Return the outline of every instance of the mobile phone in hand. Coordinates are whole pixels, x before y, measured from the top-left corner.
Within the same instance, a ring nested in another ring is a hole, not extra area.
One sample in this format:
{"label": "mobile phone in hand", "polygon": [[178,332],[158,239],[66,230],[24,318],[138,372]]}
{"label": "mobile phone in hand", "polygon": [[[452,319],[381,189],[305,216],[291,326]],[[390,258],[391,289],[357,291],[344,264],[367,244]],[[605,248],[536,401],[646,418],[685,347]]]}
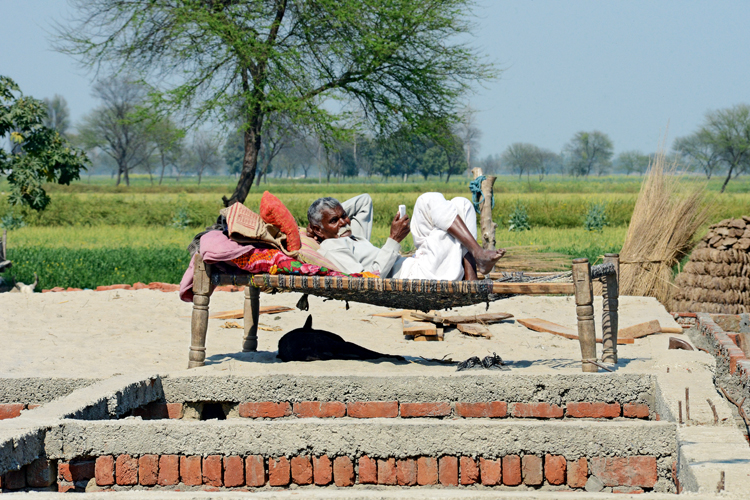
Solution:
{"label": "mobile phone in hand", "polygon": [[398,211],[399,217],[400,218],[404,218],[406,215],[406,206],[404,205],[399,205]]}

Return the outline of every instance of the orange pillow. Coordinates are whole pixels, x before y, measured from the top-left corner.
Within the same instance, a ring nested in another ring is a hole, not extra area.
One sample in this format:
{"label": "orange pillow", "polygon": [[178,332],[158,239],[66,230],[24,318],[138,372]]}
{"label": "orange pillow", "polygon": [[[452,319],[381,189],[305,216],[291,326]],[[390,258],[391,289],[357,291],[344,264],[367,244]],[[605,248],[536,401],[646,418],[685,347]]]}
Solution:
{"label": "orange pillow", "polygon": [[269,192],[265,191],[261,199],[260,206],[260,216],[266,223],[271,224],[276,227],[287,236],[287,251],[298,251],[301,247],[301,243],[299,235],[297,223],[291,213],[280,200]]}

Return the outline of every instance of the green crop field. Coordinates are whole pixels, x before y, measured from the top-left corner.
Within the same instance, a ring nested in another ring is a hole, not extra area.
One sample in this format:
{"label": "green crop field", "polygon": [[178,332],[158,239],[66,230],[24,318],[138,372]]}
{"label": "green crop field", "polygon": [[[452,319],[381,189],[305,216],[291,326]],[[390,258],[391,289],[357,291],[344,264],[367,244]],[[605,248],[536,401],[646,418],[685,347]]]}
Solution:
{"label": "green crop field", "polygon": [[[134,176],[131,187],[115,187],[110,178],[94,177],[66,186],[48,186],[53,202],[41,215],[29,210],[10,207],[7,202],[7,183],[0,181],[0,220],[9,214],[22,218],[27,226],[9,231],[8,257],[15,262],[10,273],[17,280],[29,283],[35,271],[41,279],[38,289],[56,286],[86,288],[109,284],[160,281],[178,283],[188,262],[186,247],[195,233],[213,223],[222,207],[221,196],[230,194],[234,184],[230,178],[205,178],[200,186],[186,178],[177,183],[171,178],[161,186],[152,186],[146,176]],[[622,245],[642,178],[615,176],[584,180],[552,176],[542,182],[506,177],[497,179],[493,218],[499,227],[496,236],[498,245],[509,249],[509,257],[552,252],[570,257],[587,257],[593,261],[606,252],[618,251]],[[300,180],[272,179],[272,183],[255,187],[246,201],[248,207],[257,211],[262,192],[267,189],[278,196],[287,206],[301,225],[306,225],[306,209],[318,196],[333,196],[342,200],[363,192],[371,193],[375,207],[373,242],[380,245],[388,236],[390,222],[399,204],[405,204],[410,212],[419,193],[438,190],[448,197],[470,196],[467,178],[452,179],[450,183],[433,180],[424,182],[419,178],[407,182],[360,179],[356,182],[324,184],[315,179]],[[740,178],[731,182],[727,193],[718,194],[719,180],[709,182],[707,201],[711,222],[750,213],[750,180]],[[593,203],[604,203],[609,225],[600,232],[588,232],[582,227],[587,212]],[[531,231],[508,232],[508,219],[517,203],[526,206]],[[401,244],[405,252],[414,249],[411,237]],[[183,230],[173,227],[175,221],[187,225]],[[697,176],[692,182],[705,186],[705,181]]]}

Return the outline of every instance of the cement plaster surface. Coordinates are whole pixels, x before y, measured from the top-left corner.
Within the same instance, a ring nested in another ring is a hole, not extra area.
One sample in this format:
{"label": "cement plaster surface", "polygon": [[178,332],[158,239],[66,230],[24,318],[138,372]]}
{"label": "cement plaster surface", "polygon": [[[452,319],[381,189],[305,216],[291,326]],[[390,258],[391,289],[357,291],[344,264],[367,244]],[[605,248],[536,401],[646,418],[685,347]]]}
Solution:
{"label": "cement plaster surface", "polygon": [[5,403],[17,403],[22,402],[26,404],[42,404],[47,403],[57,398],[65,396],[78,389],[94,383],[97,379],[81,378],[17,377],[10,377],[11,380],[4,380],[0,385],[0,404]]}
{"label": "cement plaster surface", "polygon": [[510,371],[473,370],[442,375],[404,376],[351,375],[347,376],[270,375],[220,374],[213,372],[206,375],[193,376],[189,373],[165,378],[161,381],[167,402],[207,401],[233,402],[256,401],[368,401],[431,402],[453,401],[470,402],[498,401],[511,402],[544,402],[561,405],[567,402],[590,401],[652,403],[655,381],[655,377],[643,374],[568,374],[560,375],[517,373]]}
{"label": "cement plaster surface", "polygon": [[498,457],[514,454],[563,455],[570,461],[585,456],[622,456],[645,455],[659,457],[676,454],[676,427],[674,423],[625,420],[613,422],[573,421],[548,421],[468,419],[454,421],[422,419],[397,420],[381,419],[301,419],[281,421],[263,421],[239,419],[212,422],[163,420],[143,421],[136,419],[96,422],[64,421],[62,454],[51,458],[70,458],[87,455],[154,454],[208,455],[217,453],[242,455],[285,456],[304,454],[357,457],[364,454],[376,458],[456,455]]}

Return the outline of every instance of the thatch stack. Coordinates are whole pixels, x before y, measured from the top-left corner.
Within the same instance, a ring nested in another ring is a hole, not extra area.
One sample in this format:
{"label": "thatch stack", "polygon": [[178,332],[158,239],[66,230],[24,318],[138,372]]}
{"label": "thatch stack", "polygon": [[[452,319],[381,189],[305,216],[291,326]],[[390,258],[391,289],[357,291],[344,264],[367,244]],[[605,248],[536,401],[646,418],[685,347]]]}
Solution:
{"label": "thatch stack", "polygon": [[726,219],[717,224],[710,226],[708,233],[696,247],[688,263],[676,279],[676,284],[679,288],[672,305],[673,310],[679,311],[736,314],[750,311],[750,217],[744,216],[738,219]]}
{"label": "thatch stack", "polygon": [[656,155],[651,164],[649,172],[643,182],[634,210],[623,247],[620,253],[620,295],[652,296],[664,304],[670,304],[673,295],[672,268],[692,249],[695,232],[706,222],[708,212],[704,200],[705,186],[690,182],[676,173],[677,164],[668,164],[663,150]]}

